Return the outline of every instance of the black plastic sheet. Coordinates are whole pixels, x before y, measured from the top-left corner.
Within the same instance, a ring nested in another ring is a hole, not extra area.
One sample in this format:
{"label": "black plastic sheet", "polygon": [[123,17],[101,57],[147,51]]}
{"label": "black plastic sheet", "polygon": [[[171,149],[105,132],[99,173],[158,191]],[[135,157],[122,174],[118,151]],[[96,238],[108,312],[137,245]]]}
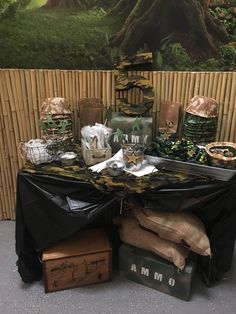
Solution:
{"label": "black plastic sheet", "polygon": [[201,219],[205,226],[207,234],[210,240],[212,253],[212,258],[200,257],[203,279],[208,286],[220,279],[224,272],[228,271],[231,266],[234,251],[236,234],[236,180],[226,182],[219,182],[202,184],[196,183],[191,183],[179,185],[174,185],[158,190],[153,189],[145,192],[140,196],[140,200],[145,208],[151,208],[156,210],[173,211],[188,211],[194,213]]}
{"label": "black plastic sheet", "polygon": [[57,176],[31,174],[24,172],[19,172],[17,180],[17,194],[16,217],[16,252],[18,256],[18,270],[24,282],[30,282],[41,278],[41,265],[39,259],[39,253],[43,250],[64,239],[95,221],[99,218],[104,223],[111,223],[112,215],[114,204],[117,201],[114,195],[102,193],[93,187],[90,183]]}
{"label": "black plastic sheet", "polygon": [[[84,181],[61,176],[31,173],[20,171],[18,175],[17,184],[16,231],[16,252],[18,256],[18,270],[24,282],[31,282],[41,278],[41,264],[39,260],[40,251],[68,237],[77,231],[97,221],[103,225],[108,225],[112,223],[112,218],[119,213],[116,209],[120,199],[124,197],[124,193],[120,194],[119,188],[116,194],[115,188],[108,193],[103,193],[88,181]],[[181,210],[193,212],[200,217],[204,224],[211,243],[213,255],[211,259],[204,257],[200,259],[204,279],[207,285],[210,285],[220,278],[221,274],[230,269],[234,250],[236,231],[236,180],[225,182],[207,182],[195,180],[188,182],[178,182],[174,184],[163,180],[159,187],[147,190],[141,193],[136,193],[133,187],[132,194],[139,198],[145,207],[156,209],[177,211]],[[158,174],[154,180],[158,180]],[[149,187],[153,186],[151,181]]]}

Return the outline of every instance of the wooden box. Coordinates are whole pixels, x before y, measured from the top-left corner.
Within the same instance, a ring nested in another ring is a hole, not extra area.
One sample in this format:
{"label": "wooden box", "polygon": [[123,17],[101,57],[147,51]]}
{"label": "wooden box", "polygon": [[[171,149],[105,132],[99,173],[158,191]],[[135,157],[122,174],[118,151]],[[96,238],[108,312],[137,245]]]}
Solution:
{"label": "wooden box", "polygon": [[93,165],[109,159],[112,155],[112,151],[110,146],[111,145],[107,144],[108,146],[107,148],[99,149],[87,149],[85,146],[83,139],[82,138],[81,143],[82,153],[84,161],[87,166],[91,166]]}
{"label": "wooden box", "polygon": [[126,278],[171,295],[184,300],[189,300],[190,296],[192,281],[196,265],[196,256],[192,255],[187,259],[185,268],[181,271],[173,264],[165,260],[157,255],[150,252],[123,244],[119,251],[119,268],[120,274]]}
{"label": "wooden box", "polygon": [[112,249],[108,238],[104,230],[100,229],[93,229],[89,230],[85,230],[81,231],[72,237],[44,251],[42,256],[43,270],[43,276],[45,292],[50,292],[72,288],[79,286],[102,282],[107,281],[111,279],[111,259]]}

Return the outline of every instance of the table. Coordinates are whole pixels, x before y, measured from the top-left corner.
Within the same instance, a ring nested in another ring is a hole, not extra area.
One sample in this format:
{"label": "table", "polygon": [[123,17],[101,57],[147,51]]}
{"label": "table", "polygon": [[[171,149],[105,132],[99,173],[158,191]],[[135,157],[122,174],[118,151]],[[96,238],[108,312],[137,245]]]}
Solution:
{"label": "table", "polygon": [[42,273],[40,259],[40,254],[43,250],[68,237],[77,231],[94,223],[106,225],[112,224],[113,217],[119,214],[118,204],[129,194],[133,194],[142,202],[143,206],[157,210],[190,211],[194,213],[203,221],[210,241],[213,254],[212,258],[204,257],[199,258],[204,281],[207,285],[211,285],[220,278],[222,274],[230,269],[234,250],[236,231],[236,178],[226,182],[220,181],[212,181],[202,178],[164,171],[140,178],[127,174],[118,178],[110,178],[105,170],[100,174],[93,175],[81,163],[76,166],[61,168],[57,165],[53,165],[35,168],[26,165],[18,174],[17,181],[16,228],[16,248],[18,271],[23,281],[30,282],[41,279]]}

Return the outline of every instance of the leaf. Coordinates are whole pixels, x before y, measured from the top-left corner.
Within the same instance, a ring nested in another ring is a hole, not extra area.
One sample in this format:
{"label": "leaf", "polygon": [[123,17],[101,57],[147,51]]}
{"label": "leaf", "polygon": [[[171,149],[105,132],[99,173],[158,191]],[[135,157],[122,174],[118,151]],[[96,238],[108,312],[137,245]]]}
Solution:
{"label": "leaf", "polygon": [[110,121],[112,118],[113,108],[114,107],[110,106],[106,109],[105,114],[105,116],[104,117],[106,121]]}
{"label": "leaf", "polygon": [[161,51],[165,50],[166,46],[171,42],[173,36],[172,32],[171,34],[161,39],[160,44],[161,48],[160,49]]}
{"label": "leaf", "polygon": [[45,130],[46,128],[45,123],[41,120],[39,120],[38,124],[40,129],[41,129]]}
{"label": "leaf", "polygon": [[66,128],[69,124],[70,123],[66,120],[61,120],[58,126],[59,126],[60,132],[60,133],[64,134],[66,130]]}
{"label": "leaf", "polygon": [[140,130],[140,126],[141,118],[140,117],[136,117],[136,118],[132,127],[132,131],[135,132],[139,132]]}
{"label": "leaf", "polygon": [[157,68],[161,70],[163,66],[163,59],[162,55],[160,51],[157,51],[156,59],[155,62],[157,66]]}
{"label": "leaf", "polygon": [[118,138],[119,142],[123,142],[125,140],[125,136],[122,130],[118,128],[117,127],[115,134],[114,132],[114,136]]}
{"label": "leaf", "polygon": [[46,112],[46,122],[47,124],[51,123],[55,123],[54,122],[52,118],[52,114],[48,112],[47,114]]}

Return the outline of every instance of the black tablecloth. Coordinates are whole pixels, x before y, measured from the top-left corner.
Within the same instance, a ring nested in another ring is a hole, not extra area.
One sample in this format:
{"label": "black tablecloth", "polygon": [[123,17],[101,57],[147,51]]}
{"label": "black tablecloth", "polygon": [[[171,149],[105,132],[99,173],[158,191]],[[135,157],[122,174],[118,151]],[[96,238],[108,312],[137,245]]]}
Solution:
{"label": "black tablecloth", "polygon": [[[18,270],[24,282],[31,282],[41,278],[41,264],[39,258],[40,252],[85,227],[98,220],[103,224],[110,224],[117,211],[113,211],[119,199],[124,197],[126,193],[120,193],[122,184],[119,182],[118,194],[115,188],[106,193],[101,192],[90,180],[85,181],[60,175],[40,173],[32,173],[19,171],[17,181],[16,231],[16,252],[18,256]],[[193,212],[200,217],[204,224],[209,237],[213,254],[212,258],[201,257],[200,262],[205,282],[209,285],[219,278],[221,274],[230,269],[234,248],[236,232],[236,179],[227,182],[196,180],[177,180],[178,175],[171,184],[169,172],[165,181],[164,174],[160,175],[162,184],[157,185],[159,173],[155,177],[155,188],[152,188],[152,181],[150,181],[149,188],[137,194],[134,189],[130,192],[140,199],[144,206],[158,210],[183,210]],[[150,176],[148,180],[154,180],[154,176]],[[126,187],[123,192],[128,192]],[[147,177],[145,182],[147,186]]]}

